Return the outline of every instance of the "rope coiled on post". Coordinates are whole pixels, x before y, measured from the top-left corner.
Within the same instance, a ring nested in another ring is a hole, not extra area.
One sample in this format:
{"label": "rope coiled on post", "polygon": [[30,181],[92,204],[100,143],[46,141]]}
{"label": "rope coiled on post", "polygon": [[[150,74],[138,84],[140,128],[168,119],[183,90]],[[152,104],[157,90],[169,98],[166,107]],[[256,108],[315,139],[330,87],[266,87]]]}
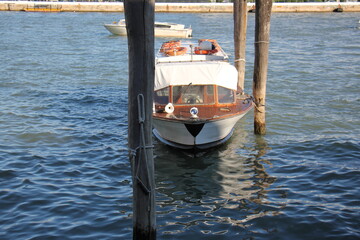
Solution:
{"label": "rope coiled on post", "polygon": [[265,104],[260,104],[260,102],[256,100],[252,95],[251,98],[254,104],[254,107],[258,112],[263,113],[265,112],[261,111],[260,111],[259,107],[265,107]]}
{"label": "rope coiled on post", "polygon": [[269,44],[269,41],[258,41],[253,44],[256,44],[262,43]]}
{"label": "rope coiled on post", "polygon": [[241,61],[246,62],[246,60],[242,58],[240,58],[233,61],[236,62],[237,62]]}
{"label": "rope coiled on post", "polygon": [[[137,98],[138,108],[138,122],[140,125],[140,145],[135,148],[134,149],[130,148],[129,149],[130,160],[132,165],[132,169],[134,169],[135,160],[138,153],[139,155],[138,159],[141,160],[142,155],[140,154],[144,153],[145,163],[147,166],[148,162],[148,157],[146,153],[146,149],[151,149],[155,146],[151,145],[146,145],[144,127],[145,117],[145,113],[144,98],[143,94],[138,94]],[[140,162],[139,163],[135,171],[135,178],[139,183],[144,191],[148,194],[152,193],[152,192],[146,185],[139,176]],[[150,180],[148,170],[146,166],[146,175],[148,184],[150,184]]]}

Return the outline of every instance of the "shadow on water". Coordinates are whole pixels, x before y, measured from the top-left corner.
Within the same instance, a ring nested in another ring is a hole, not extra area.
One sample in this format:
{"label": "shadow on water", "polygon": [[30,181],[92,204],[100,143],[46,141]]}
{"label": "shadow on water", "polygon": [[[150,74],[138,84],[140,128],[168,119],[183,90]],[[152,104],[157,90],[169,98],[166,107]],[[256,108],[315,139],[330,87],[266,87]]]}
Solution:
{"label": "shadow on water", "polygon": [[206,151],[195,157],[191,154],[170,148],[156,142],[155,153],[155,160],[157,195],[157,208],[158,234],[163,239],[174,239],[178,233],[182,237],[195,237],[201,234],[206,235],[206,239],[226,239],[236,236],[241,239],[251,237],[257,232],[266,230],[259,230],[253,220],[269,215],[273,216],[279,214],[282,207],[272,205],[267,198],[268,191],[276,180],[266,172],[266,165],[272,164],[264,157],[270,150],[264,138],[253,136],[252,142],[246,142],[250,137],[245,135],[243,130],[238,130],[228,143],[217,148]]}

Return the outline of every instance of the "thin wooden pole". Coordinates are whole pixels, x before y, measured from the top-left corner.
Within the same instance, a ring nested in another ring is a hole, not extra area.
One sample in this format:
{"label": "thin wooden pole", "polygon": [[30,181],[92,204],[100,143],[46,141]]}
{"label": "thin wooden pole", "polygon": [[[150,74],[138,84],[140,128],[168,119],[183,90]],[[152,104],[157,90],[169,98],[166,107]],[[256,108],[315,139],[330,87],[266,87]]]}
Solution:
{"label": "thin wooden pole", "polygon": [[262,135],[266,134],[265,108],[267,72],[268,68],[268,54],[270,34],[270,21],[272,5],[272,0],[256,0],[255,33],[255,60],[254,64],[253,87],[253,96],[255,100],[254,123],[254,133]]}
{"label": "thin wooden pole", "polygon": [[238,91],[243,92],[244,88],[245,76],[245,67],[246,63],[245,59],[246,51],[246,43],[247,21],[247,0],[234,0],[233,12],[234,18],[234,38],[235,60],[235,66],[238,71],[238,82],[237,87]]}
{"label": "thin wooden pole", "polygon": [[129,56],[129,73],[128,96],[128,144],[130,152],[130,158],[132,170],[133,192],[133,239],[138,240],[148,239],[152,240],[156,238],[155,193],[154,169],[152,139],[152,110],[154,79],[154,16],[155,0],[124,0],[124,7],[127,29]]}

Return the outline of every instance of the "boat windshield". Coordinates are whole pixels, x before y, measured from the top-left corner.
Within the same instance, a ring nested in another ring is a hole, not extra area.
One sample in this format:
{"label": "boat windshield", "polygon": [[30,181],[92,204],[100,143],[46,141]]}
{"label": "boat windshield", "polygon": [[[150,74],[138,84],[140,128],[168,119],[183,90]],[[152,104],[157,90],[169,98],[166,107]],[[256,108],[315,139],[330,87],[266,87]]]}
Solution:
{"label": "boat windshield", "polygon": [[217,85],[218,98],[218,102],[221,104],[229,103],[233,103],[235,100],[235,94],[234,90],[229,89],[224,87],[218,86]]}
{"label": "boat windshield", "polygon": [[157,24],[155,23],[154,27],[159,28],[171,28],[171,26],[169,25],[161,24]]}
{"label": "boat windshield", "polygon": [[168,87],[161,89],[154,92],[154,102],[157,104],[165,104],[169,103],[169,87]]}
{"label": "boat windshield", "polygon": [[188,84],[190,85],[173,86],[172,90],[173,94],[173,104],[214,104],[215,100],[214,95],[214,86],[212,85],[194,85]]}

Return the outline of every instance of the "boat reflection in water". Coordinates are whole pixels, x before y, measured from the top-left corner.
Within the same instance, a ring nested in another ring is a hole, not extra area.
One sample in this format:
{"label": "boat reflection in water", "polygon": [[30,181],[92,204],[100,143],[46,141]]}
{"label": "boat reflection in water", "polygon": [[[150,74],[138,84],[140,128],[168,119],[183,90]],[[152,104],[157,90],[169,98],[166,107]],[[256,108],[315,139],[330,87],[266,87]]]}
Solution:
{"label": "boat reflection in water", "polygon": [[200,232],[209,235],[228,234],[240,233],[246,231],[241,237],[245,237],[258,229],[252,229],[251,224],[252,219],[278,215],[283,206],[277,206],[267,199],[271,191],[271,184],[277,180],[266,172],[265,165],[272,164],[262,157],[269,150],[264,139],[255,139],[253,143],[246,143],[247,135],[235,133],[232,139],[227,143],[207,152],[201,157],[194,158],[185,154],[181,151],[173,151],[161,144],[156,144],[155,153],[157,196],[157,205],[158,209],[157,218],[160,235],[164,236],[175,235],[179,233],[183,236],[198,237]]}

